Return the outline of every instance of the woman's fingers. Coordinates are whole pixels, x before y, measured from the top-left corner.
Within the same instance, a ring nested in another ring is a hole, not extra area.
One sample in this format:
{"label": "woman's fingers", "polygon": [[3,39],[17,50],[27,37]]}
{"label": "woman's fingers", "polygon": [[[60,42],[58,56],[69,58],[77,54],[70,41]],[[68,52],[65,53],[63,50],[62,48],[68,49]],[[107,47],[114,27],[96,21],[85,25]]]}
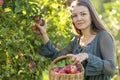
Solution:
{"label": "woman's fingers", "polygon": [[72,58],[72,61],[75,61],[76,57],[76,55],[70,54],[65,55],[70,58]]}
{"label": "woman's fingers", "polygon": [[46,28],[47,26],[47,22],[44,18],[43,20],[45,21],[44,27]]}
{"label": "woman's fingers", "polygon": [[72,60],[75,61],[76,61],[77,56],[75,55],[73,55]]}
{"label": "woman's fingers", "polygon": [[76,55],[72,54],[68,54],[65,56],[72,58],[72,59],[74,63],[72,64],[78,64],[85,60],[86,60],[86,55],[88,54],[84,53],[80,53]]}
{"label": "woman's fingers", "polygon": [[75,59],[73,64],[78,64],[79,62],[79,60],[76,56],[76,59]]}
{"label": "woman's fingers", "polygon": [[68,54],[65,56],[72,58],[73,56],[73,54]]}
{"label": "woman's fingers", "polygon": [[46,28],[47,24],[45,20],[44,18],[44,20],[45,22],[43,26],[39,26],[41,25],[36,23],[36,25],[39,29],[41,33],[42,34],[46,34]]}
{"label": "woman's fingers", "polygon": [[41,19],[44,21],[44,25],[41,26],[39,23],[36,23],[37,26],[40,30],[44,28],[45,29],[46,29],[47,23],[45,19]]}

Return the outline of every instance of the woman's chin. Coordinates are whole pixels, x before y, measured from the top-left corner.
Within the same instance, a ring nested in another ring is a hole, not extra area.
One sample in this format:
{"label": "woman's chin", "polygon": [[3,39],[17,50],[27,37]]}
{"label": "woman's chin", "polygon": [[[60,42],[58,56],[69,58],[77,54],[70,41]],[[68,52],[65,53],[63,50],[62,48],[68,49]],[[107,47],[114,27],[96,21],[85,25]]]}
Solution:
{"label": "woman's chin", "polygon": [[78,26],[80,27],[76,27],[80,30],[83,30],[87,28],[83,26]]}

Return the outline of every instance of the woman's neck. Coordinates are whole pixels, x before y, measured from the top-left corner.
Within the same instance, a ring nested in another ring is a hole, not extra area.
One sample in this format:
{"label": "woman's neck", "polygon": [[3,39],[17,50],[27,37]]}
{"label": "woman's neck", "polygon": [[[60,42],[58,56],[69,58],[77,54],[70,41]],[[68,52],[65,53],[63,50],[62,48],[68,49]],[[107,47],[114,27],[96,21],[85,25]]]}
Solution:
{"label": "woman's neck", "polygon": [[82,37],[86,38],[89,37],[95,33],[90,29],[84,29],[86,30],[81,30],[82,34]]}
{"label": "woman's neck", "polygon": [[78,43],[82,46],[85,46],[91,42],[92,42],[92,41],[95,37],[96,36],[96,32],[95,32],[91,30],[92,31],[88,30],[89,31],[85,30],[80,31],[82,32],[82,34],[80,38],[80,43]]}

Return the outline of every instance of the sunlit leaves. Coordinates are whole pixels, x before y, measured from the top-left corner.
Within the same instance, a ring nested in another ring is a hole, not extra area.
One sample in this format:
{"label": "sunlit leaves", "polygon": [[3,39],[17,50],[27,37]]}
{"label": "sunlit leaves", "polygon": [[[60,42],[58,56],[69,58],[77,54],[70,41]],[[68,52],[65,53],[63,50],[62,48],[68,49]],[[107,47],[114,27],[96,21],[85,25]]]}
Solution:
{"label": "sunlit leaves", "polygon": [[116,70],[117,68],[116,72],[116,75],[114,76],[112,80],[115,80],[113,79],[117,80],[119,78],[120,70],[120,63],[119,65],[120,59],[120,8],[119,10],[120,5],[120,1],[118,0],[108,3],[104,4],[106,14],[104,13],[105,16],[104,19],[107,25],[110,32],[111,32],[115,39],[116,54],[117,61],[117,65]]}
{"label": "sunlit leaves", "polygon": [[[10,79],[15,80],[23,79],[30,80],[28,79],[38,80],[42,80],[42,71],[49,68],[48,67],[50,60],[45,58],[45,57],[39,55],[38,53],[38,49],[41,44],[43,44],[42,41],[41,36],[36,35],[32,30],[31,27],[34,23],[34,21],[33,19],[35,15],[39,15],[43,18],[45,18],[48,24],[47,29],[48,34],[50,38],[53,42],[53,44],[56,43],[60,45],[56,48],[61,48],[67,44],[71,36],[69,33],[71,33],[71,26],[70,22],[69,15],[68,11],[64,8],[63,8],[61,3],[65,3],[65,0],[20,0],[4,0],[4,4],[3,5],[0,9],[0,51],[1,55],[0,60],[0,64],[3,66],[0,66],[0,79],[4,79],[6,80]],[[29,68],[28,64],[31,60],[32,61],[36,62],[36,65],[34,69]],[[23,53],[24,57],[23,55],[20,59],[18,56],[18,55],[20,52]],[[4,61],[5,63],[2,62]]]}

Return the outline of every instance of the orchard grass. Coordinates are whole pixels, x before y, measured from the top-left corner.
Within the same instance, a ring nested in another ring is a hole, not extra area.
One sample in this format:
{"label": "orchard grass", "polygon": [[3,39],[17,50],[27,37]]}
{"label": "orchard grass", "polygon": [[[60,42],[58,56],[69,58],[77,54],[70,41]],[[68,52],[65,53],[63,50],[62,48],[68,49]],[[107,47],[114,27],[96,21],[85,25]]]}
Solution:
{"label": "orchard grass", "polygon": [[49,80],[49,78],[48,71],[46,69],[43,73],[43,80]]}

